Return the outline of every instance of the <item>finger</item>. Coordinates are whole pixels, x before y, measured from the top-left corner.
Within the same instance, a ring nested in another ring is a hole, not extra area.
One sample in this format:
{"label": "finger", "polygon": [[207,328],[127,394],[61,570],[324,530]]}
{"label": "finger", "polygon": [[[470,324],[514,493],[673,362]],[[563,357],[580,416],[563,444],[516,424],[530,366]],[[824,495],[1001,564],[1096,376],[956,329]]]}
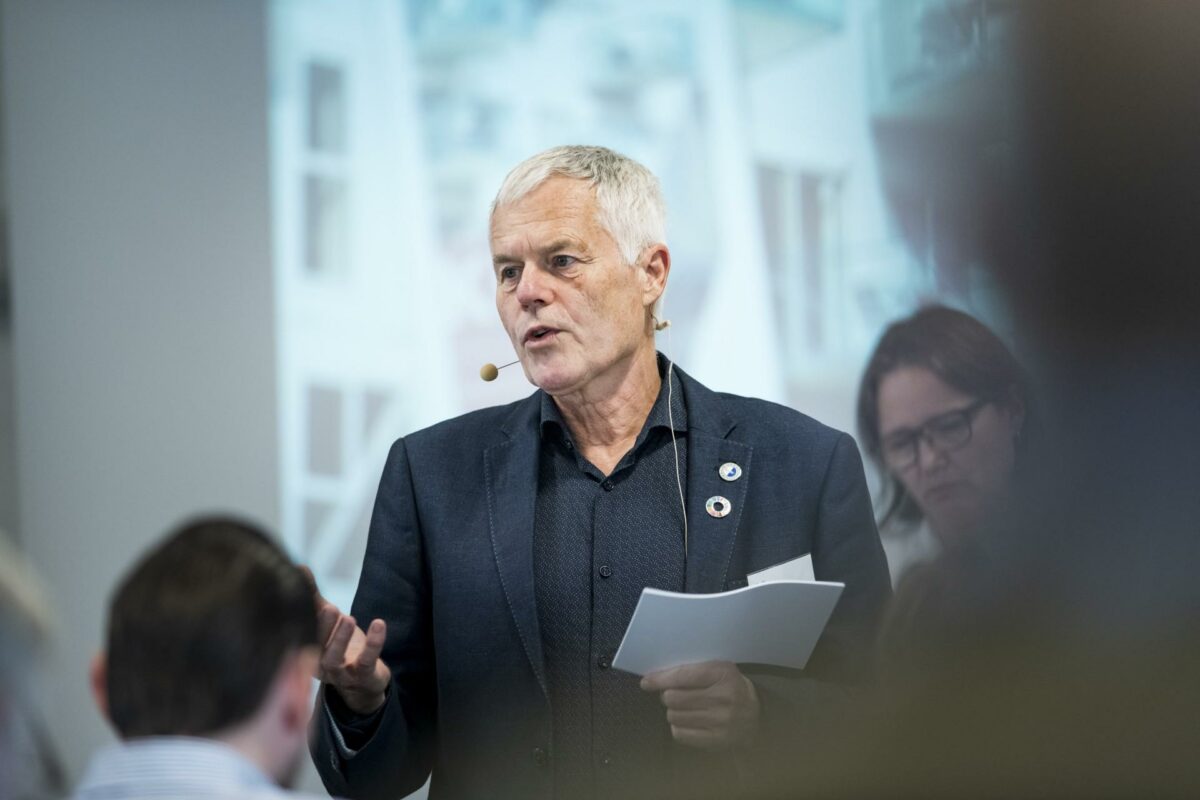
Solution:
{"label": "finger", "polygon": [[331,637],[338,620],[342,615],[333,604],[327,603],[323,606],[319,607],[317,614],[317,629],[318,641],[322,644],[323,648],[328,646]]}
{"label": "finger", "polygon": [[719,694],[706,690],[692,690],[668,689],[661,694],[660,699],[661,703],[669,709],[682,710],[698,710],[728,705],[728,699]]}
{"label": "finger", "polygon": [[723,736],[709,729],[688,728],[672,726],[671,730],[673,738],[680,743],[689,746],[707,750],[717,749],[723,745],[725,740]]}
{"label": "finger", "polygon": [[345,615],[340,615],[337,621],[328,643],[322,655],[321,665],[324,670],[340,670],[344,665],[346,650],[356,628],[353,618]]}
{"label": "finger", "polygon": [[356,660],[357,665],[364,670],[374,670],[375,661],[379,658],[386,639],[386,623],[380,619],[374,619],[367,630],[365,643]]}
{"label": "finger", "polygon": [[699,729],[706,729],[713,730],[722,728],[730,723],[730,715],[727,710],[712,709],[681,711],[672,709],[667,711],[667,720],[672,727]]}
{"label": "finger", "polygon": [[324,597],[320,592],[311,569],[301,564],[300,569],[313,592],[317,615],[317,625],[318,641],[327,644],[338,619],[341,615],[341,611],[331,602]]}
{"label": "finger", "polygon": [[703,689],[719,682],[725,673],[727,662],[703,662],[681,666],[646,675],[641,682],[641,688],[647,691],[663,691],[669,689]]}

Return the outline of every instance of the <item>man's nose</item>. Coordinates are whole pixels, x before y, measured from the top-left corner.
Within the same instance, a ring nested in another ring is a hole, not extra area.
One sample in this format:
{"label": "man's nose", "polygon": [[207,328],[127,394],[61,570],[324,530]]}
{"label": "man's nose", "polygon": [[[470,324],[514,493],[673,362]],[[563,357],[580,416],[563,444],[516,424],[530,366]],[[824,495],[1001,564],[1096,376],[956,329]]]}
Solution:
{"label": "man's nose", "polygon": [[550,301],[552,294],[548,276],[535,265],[528,265],[522,271],[516,290],[516,297],[519,303],[525,307],[538,304],[544,305]]}

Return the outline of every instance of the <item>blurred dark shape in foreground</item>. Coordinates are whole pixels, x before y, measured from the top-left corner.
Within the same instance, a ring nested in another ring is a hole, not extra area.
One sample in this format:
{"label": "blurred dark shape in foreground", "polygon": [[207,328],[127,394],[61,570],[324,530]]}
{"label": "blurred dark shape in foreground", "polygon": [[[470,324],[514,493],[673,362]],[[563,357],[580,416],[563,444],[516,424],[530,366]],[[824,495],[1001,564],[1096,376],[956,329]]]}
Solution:
{"label": "blurred dark shape in foreground", "polygon": [[987,557],[947,566],[940,583],[942,616],[914,632],[905,669],[889,671],[884,693],[809,761],[812,770],[778,785],[772,794],[832,797],[1197,797],[1200,785],[1200,485],[1200,2],[1150,0],[1039,0],[1012,5],[1014,82],[1003,100],[1013,112],[1007,183],[991,185],[964,237],[983,234],[966,246],[983,255],[1030,353],[1048,446],[1033,487],[987,530]]}
{"label": "blurred dark shape in foreground", "polygon": [[0,530],[0,800],[21,800],[60,795],[66,791],[65,775],[57,754],[50,742],[36,704],[36,672],[48,653],[54,620],[40,581],[7,538],[6,533]]}

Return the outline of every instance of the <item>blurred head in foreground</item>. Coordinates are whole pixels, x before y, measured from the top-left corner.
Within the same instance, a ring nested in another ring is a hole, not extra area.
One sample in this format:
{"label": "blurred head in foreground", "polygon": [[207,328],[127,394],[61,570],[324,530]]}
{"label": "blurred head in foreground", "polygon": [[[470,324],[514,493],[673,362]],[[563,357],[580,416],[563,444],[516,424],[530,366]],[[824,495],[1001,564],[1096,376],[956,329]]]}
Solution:
{"label": "blurred head in foreground", "polygon": [[857,414],[861,442],[884,476],[885,494],[881,525],[926,519],[942,546],[950,549],[962,542],[992,513],[1007,501],[1025,427],[1027,390],[1023,372],[1003,342],[972,316],[946,307],[928,307],[888,327],[871,356],[860,385]]}
{"label": "blurred head in foreground", "polygon": [[305,751],[312,681],[318,657],[314,593],[308,578],[274,542],[259,529],[234,519],[210,517],[185,525],[148,553],[119,584],[112,599],[108,621],[106,650],[92,664],[92,689],[98,705],[123,740],[132,741],[160,737],[196,737],[217,740],[239,751],[281,785],[291,781]]}
{"label": "blurred head in foreground", "polygon": [[1010,37],[1013,83],[1003,102],[1013,118],[1004,201],[986,206],[996,214],[977,227],[990,235],[977,248],[1030,357],[1039,414],[1039,451],[1033,480],[988,525],[989,557],[938,575],[944,624],[925,627],[904,680],[869,709],[805,784],[813,795],[845,797],[1195,797],[1200,791],[1197,720],[1200,715],[1200,583],[1195,576],[1200,554],[1200,273],[1200,146],[1200,91],[1200,5],[1188,2],[1060,1],[946,5],[1016,10]]}
{"label": "blurred head in foreground", "polygon": [[50,616],[39,585],[25,562],[9,543],[6,536],[0,531],[0,798],[34,797],[61,791],[61,771],[55,755],[43,737],[36,708],[31,707],[32,677],[36,672],[39,659],[44,653],[50,633]]}

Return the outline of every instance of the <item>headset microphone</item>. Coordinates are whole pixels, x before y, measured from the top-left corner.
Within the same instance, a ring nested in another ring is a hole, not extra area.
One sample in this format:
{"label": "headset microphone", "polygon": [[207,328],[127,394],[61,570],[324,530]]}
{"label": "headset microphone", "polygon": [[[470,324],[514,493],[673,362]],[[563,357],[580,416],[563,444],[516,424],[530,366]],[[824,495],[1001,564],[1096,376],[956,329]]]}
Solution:
{"label": "headset microphone", "polygon": [[[688,519],[683,484],[678,447],[673,416],[673,373],[674,365],[673,358],[669,358],[666,377],[668,392],[668,401],[667,405],[669,426],[674,454],[677,486],[682,514],[683,530],[684,561],[686,566],[688,553]],[[660,320],[652,314],[653,327],[656,332],[660,332],[669,328],[671,324],[669,320]],[[670,333],[668,332],[668,348],[673,354],[673,348],[670,344]]]}
{"label": "headset microphone", "polygon": [[487,363],[482,366],[479,373],[481,379],[487,382],[494,381],[498,376],[499,370],[520,362],[517,360],[498,367],[491,363]]}

